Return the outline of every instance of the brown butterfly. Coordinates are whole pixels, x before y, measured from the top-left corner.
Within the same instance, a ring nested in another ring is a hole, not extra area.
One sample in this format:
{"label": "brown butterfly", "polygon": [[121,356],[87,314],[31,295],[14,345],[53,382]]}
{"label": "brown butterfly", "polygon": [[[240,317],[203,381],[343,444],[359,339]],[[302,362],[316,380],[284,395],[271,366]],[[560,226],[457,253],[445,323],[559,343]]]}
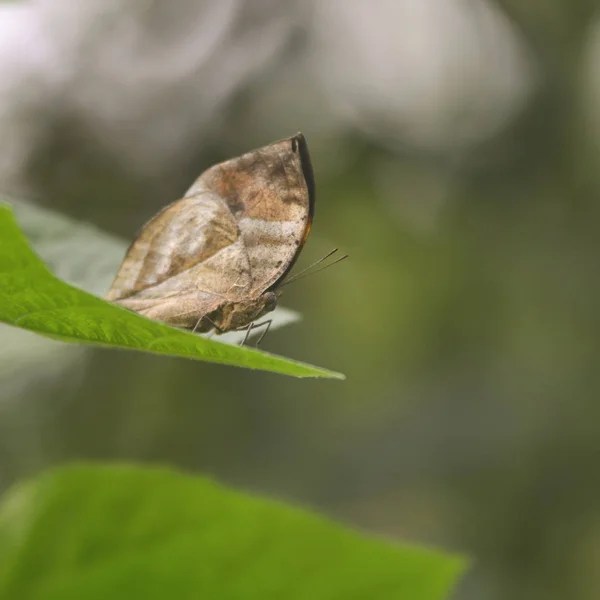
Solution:
{"label": "brown butterfly", "polygon": [[211,167],[198,178],[183,198],[167,206],[145,225],[128,250],[107,297],[118,304],[149,317],[172,325],[205,332],[213,328],[219,333],[253,327],[254,321],[275,308],[280,293],[278,289],[296,261],[309,234],[314,211],[315,187],[312,168],[305,138],[300,133],[290,138],[280,141]]}

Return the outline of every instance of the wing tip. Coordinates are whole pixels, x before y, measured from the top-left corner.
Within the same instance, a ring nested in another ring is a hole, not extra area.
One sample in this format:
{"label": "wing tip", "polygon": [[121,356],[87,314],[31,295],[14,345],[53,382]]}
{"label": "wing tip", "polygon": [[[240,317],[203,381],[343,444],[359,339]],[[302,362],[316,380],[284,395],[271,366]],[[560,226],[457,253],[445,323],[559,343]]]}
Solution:
{"label": "wing tip", "polygon": [[303,176],[306,184],[309,198],[309,219],[312,220],[314,210],[316,191],[314,172],[306,140],[304,136],[301,132],[299,132],[291,138],[292,148],[292,152],[298,152],[300,159]]}

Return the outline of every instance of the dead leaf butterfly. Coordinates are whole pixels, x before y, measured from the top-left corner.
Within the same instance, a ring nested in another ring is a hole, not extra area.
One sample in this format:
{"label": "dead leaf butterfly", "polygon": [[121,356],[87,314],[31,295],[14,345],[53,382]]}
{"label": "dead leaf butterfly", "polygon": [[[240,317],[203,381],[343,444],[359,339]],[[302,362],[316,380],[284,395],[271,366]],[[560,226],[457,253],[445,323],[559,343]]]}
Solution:
{"label": "dead leaf butterfly", "polygon": [[176,326],[205,332],[214,329],[219,333],[251,327],[257,319],[275,308],[280,292],[279,288],[295,262],[309,234],[314,211],[315,187],[312,168],[305,138],[300,133],[290,138],[279,141],[209,168],[195,182],[183,198],[167,206],[145,225],[128,250],[107,297],[118,304],[153,319]]}

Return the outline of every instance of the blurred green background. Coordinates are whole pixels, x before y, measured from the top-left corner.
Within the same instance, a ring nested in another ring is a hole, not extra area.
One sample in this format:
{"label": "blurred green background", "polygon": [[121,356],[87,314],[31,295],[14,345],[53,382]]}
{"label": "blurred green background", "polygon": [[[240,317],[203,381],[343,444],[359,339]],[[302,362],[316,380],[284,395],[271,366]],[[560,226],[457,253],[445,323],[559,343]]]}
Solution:
{"label": "blurred green background", "polygon": [[[335,246],[350,254],[350,260],[287,288],[282,304],[302,312],[303,322],[270,333],[263,343],[267,350],[347,373],[347,382],[301,380],[139,354],[65,347],[6,327],[0,329],[0,489],[47,466],[76,458],[131,459],[170,464],[319,510],[365,530],[470,554],[477,562],[454,595],[457,600],[596,598],[600,577],[600,482],[596,469],[600,448],[599,257],[600,11],[592,1],[327,0],[323,1],[213,0],[167,3],[91,0],[80,6],[64,1],[0,4],[0,189],[127,240],[161,207],[181,195],[209,164],[302,131],[309,142],[317,181],[316,218],[299,266],[308,265]],[[57,254],[59,260],[86,257],[85,276],[94,281],[107,256],[91,233]],[[47,241],[60,249],[62,235]]]}

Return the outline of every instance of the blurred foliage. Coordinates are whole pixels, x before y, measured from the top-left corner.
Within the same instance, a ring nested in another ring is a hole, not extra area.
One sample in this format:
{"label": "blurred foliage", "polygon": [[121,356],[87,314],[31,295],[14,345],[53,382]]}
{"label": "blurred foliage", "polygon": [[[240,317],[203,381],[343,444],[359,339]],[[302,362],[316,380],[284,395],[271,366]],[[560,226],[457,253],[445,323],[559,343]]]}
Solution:
{"label": "blurred foliage", "polygon": [[168,598],[291,599],[372,598],[376,599],[409,598],[413,600],[442,600],[464,567],[463,559],[393,544],[352,532],[307,512],[230,491],[206,479],[189,477],[166,469],[142,469],[125,466],[78,466],[53,471],[6,494],[0,513],[0,598],[11,600]]}

